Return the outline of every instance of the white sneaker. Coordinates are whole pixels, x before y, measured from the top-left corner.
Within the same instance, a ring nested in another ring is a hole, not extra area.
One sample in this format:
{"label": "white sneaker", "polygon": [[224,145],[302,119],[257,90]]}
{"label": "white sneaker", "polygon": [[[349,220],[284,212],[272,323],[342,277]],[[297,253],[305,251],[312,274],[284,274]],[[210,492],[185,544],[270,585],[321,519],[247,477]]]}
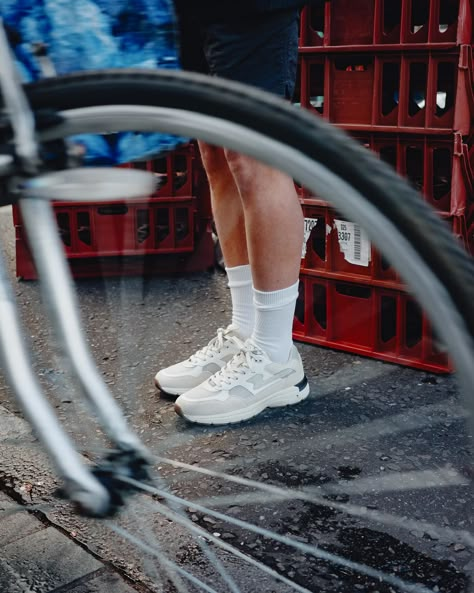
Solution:
{"label": "white sneaker", "polygon": [[209,344],[184,361],[161,370],[157,373],[154,380],[157,388],[166,393],[173,395],[179,395],[199,385],[218,371],[239,351],[244,343],[230,324],[226,329],[218,328],[216,337],[211,340]]}
{"label": "white sneaker", "polygon": [[189,421],[202,424],[224,424],[237,422],[254,417],[268,407],[277,407],[295,404],[305,399],[309,393],[309,385],[303,369],[301,358],[295,346],[293,345],[288,362],[282,364],[274,362],[249,338],[242,346],[241,350],[218,372],[203,383],[180,396],[175,402],[175,411]]}

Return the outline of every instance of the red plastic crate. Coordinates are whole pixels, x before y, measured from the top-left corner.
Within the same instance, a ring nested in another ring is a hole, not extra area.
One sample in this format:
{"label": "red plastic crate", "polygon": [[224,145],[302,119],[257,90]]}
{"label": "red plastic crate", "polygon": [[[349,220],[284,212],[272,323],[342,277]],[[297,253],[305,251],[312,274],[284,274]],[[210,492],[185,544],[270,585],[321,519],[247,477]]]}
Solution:
{"label": "red plastic crate", "polygon": [[401,287],[401,281],[395,270],[372,245],[360,225],[355,225],[338,214],[331,208],[310,200],[304,200],[302,204],[306,230],[300,272],[305,275],[316,275],[334,280],[348,281],[348,280],[393,288]]}
{"label": "red plastic crate", "polygon": [[429,204],[442,215],[455,216],[464,215],[474,201],[474,148],[465,143],[460,133],[450,137],[441,137],[406,135],[353,134],[358,141],[378,154],[404,177],[408,178]]}
{"label": "red plastic crate", "polygon": [[202,173],[197,149],[194,144],[190,143],[166,155],[159,156],[153,159],[145,161],[137,161],[121,165],[121,167],[138,169],[148,171],[155,175],[157,182],[157,189],[153,196],[156,197],[178,197],[194,195],[193,191]]}
{"label": "red plastic crate", "polygon": [[[337,281],[349,281],[390,289],[405,290],[404,285],[396,270],[379,252],[370,242],[363,228],[348,221],[328,206],[316,200],[307,199],[302,201],[303,212],[305,219],[305,242],[302,255],[300,271],[303,275],[309,276],[313,275]],[[465,215],[459,216],[441,215],[451,229],[452,233],[469,253],[473,254],[472,249],[473,245],[469,243],[469,228],[474,222]]]}
{"label": "red plastic crate", "polygon": [[470,0],[331,0],[322,5],[309,5],[302,11],[300,29],[300,44],[302,48],[332,47],[382,45],[436,44],[447,46],[471,44],[473,35],[472,5]]}
{"label": "red plastic crate", "polygon": [[471,134],[471,124],[474,108],[472,46],[464,45],[455,51],[438,53],[434,51],[385,53],[379,52],[336,54],[301,54],[300,58],[298,90],[294,99],[304,107],[349,130],[385,131],[389,132],[404,131],[437,134],[458,132],[465,136]]}
{"label": "red plastic crate", "polygon": [[[68,262],[73,278],[86,278],[130,276],[180,275],[188,273],[205,271],[214,267],[215,263],[215,249],[210,226],[208,225],[195,237],[195,247],[192,252],[172,253],[153,255],[116,256],[87,258],[69,258]],[[37,280],[37,273],[27,243],[19,240],[16,245],[17,262],[16,275],[23,280]]]}
{"label": "red plastic crate", "polygon": [[172,198],[179,197],[200,196],[197,204],[197,208],[200,218],[212,218],[209,195],[209,189],[206,174],[203,167],[199,151],[196,144],[191,142],[168,154],[146,161],[138,161],[122,165],[122,167],[139,169],[149,171],[157,177],[157,189],[152,197]]}
{"label": "red plastic crate", "polygon": [[452,370],[446,353],[439,350],[429,323],[417,304],[410,296],[400,291],[362,284],[345,282],[312,276],[300,275],[300,293],[296,308],[293,330],[293,336],[295,340],[327,347],[433,372],[444,373]]}
{"label": "red plastic crate", "polygon": [[[189,271],[211,267],[214,257],[214,249],[210,226],[211,215],[209,189],[198,151],[193,144],[189,144],[169,154],[146,162],[136,162],[121,166],[143,169],[154,173],[159,179],[159,188],[152,197],[139,200],[104,202],[54,202],[53,207],[64,246],[65,254],[76,277],[107,275],[148,273],[153,270],[157,273],[168,273],[174,270]],[[37,278],[18,208],[13,206],[13,219],[16,231],[16,275],[25,279]]]}
{"label": "red plastic crate", "polygon": [[[161,198],[151,198],[147,200],[86,203],[82,202],[55,202],[53,207],[67,258],[87,257],[92,258],[100,256],[150,254],[188,252],[194,250],[196,199],[188,197],[165,200]],[[25,240],[24,231],[18,211],[14,207],[17,233],[17,242]]]}
{"label": "red plastic crate", "polygon": [[443,216],[443,217],[451,229],[453,235],[462,245],[469,254],[474,257],[474,253],[473,230],[474,230],[472,216],[470,217],[463,215],[461,216]]}
{"label": "red plastic crate", "polygon": [[[171,203],[152,197],[148,202],[135,203],[89,204],[85,210],[83,204],[54,205],[64,246],[65,254],[74,277],[85,277],[182,273],[206,270],[214,266],[214,248],[210,220],[195,217],[195,199],[176,199]],[[18,209],[14,206],[14,217],[16,236],[16,276],[25,280],[37,279],[37,275]],[[81,226],[85,214],[89,215],[88,224]],[[98,214],[102,207],[107,209],[105,215]]]}

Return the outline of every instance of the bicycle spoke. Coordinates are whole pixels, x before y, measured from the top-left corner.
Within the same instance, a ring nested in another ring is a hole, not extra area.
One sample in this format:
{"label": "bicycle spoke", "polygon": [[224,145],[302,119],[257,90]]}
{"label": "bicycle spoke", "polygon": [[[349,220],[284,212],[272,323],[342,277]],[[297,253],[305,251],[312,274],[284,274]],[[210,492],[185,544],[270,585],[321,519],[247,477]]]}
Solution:
{"label": "bicycle spoke", "polygon": [[266,565],[243,553],[233,546],[223,541],[216,536],[212,535],[204,529],[197,526],[191,521],[181,516],[177,517],[175,513],[170,513],[164,505],[157,503],[161,511],[158,511],[172,520],[181,524],[198,535],[205,538],[213,543],[220,548],[229,552],[234,556],[254,566],[270,576],[288,585],[296,591],[300,593],[311,593],[311,592],[291,581]]}
{"label": "bicycle spoke", "polygon": [[[207,558],[217,571],[232,593],[240,593],[240,589],[232,578],[228,574],[220,561],[210,549],[205,542],[200,539],[196,539],[197,543]],[[169,502],[173,512],[173,519],[177,522],[180,522],[190,529],[194,525],[186,516],[182,510],[182,506],[170,500]],[[177,517],[179,517],[179,521],[178,521]]]}
{"label": "bicycle spoke", "polygon": [[[382,581],[411,593],[433,593],[428,588],[418,584],[408,583],[397,577],[393,576],[359,563],[348,560],[338,555],[327,552],[316,546],[306,544],[249,523],[224,514],[201,505],[193,504],[193,509],[241,528],[278,542],[320,559]],[[190,502],[179,497],[129,478],[121,477],[120,480],[142,490],[151,494],[158,495],[168,500],[173,501],[188,507]]]}
{"label": "bicycle spoke", "polygon": [[[189,581],[208,593],[220,593],[208,585],[194,576],[174,562],[166,558],[163,553],[143,542],[127,531],[114,523],[109,523],[109,528],[116,533],[132,543],[139,548],[149,554],[158,558],[161,564],[168,569],[174,571],[180,576],[189,580]],[[178,587],[179,592],[182,593],[183,589]]]}
{"label": "bicycle spoke", "polygon": [[[331,494],[331,486],[306,487],[302,489],[295,489],[285,488],[201,467],[170,459],[155,456],[156,461],[199,474],[217,478],[256,489],[257,493],[245,493],[238,495],[233,494],[226,497],[210,497],[199,499],[193,502],[189,501],[189,505],[196,504],[218,506],[225,506],[229,504],[268,502],[272,501],[299,500],[328,507],[355,516],[368,519],[376,522],[408,530],[423,531],[438,537],[455,538],[474,548],[474,535],[464,530],[455,530],[445,527],[440,527],[424,521],[409,519],[405,517],[401,518],[389,513],[373,510],[366,507],[334,501],[323,497],[324,495]],[[468,486],[470,481],[448,467],[445,472],[440,472],[439,477],[443,477],[445,486],[459,485]],[[426,473],[431,479],[435,479],[435,472],[430,470]],[[417,477],[421,488],[422,486],[420,472],[413,472]],[[401,474],[393,474],[394,478]]]}
{"label": "bicycle spoke", "polygon": [[325,447],[342,445],[347,446],[353,441],[372,440],[376,438],[392,436],[435,426],[445,421],[443,414],[449,414],[450,419],[463,420],[469,416],[467,410],[455,405],[451,402],[447,401],[442,403],[422,407],[399,414],[378,419],[355,425],[339,431],[318,435],[318,439]]}
{"label": "bicycle spoke", "polygon": [[[144,571],[147,575],[160,590],[164,590],[165,586],[165,579],[168,578],[174,585],[179,593],[190,593],[185,582],[171,568],[162,565],[156,556],[140,557]],[[146,501],[147,500],[142,498],[139,509],[134,505],[128,515],[127,525],[130,519],[134,524],[134,532],[140,534],[140,539],[144,544],[154,548],[164,557],[169,559],[156,537],[150,525],[149,515],[141,512]]]}
{"label": "bicycle spoke", "polygon": [[[469,480],[451,467],[448,466],[435,469],[418,470],[405,472],[397,472],[387,473],[381,476],[370,476],[364,479],[356,479],[350,482],[341,482],[331,485],[329,484],[322,487],[322,490],[328,494],[349,494],[358,495],[370,492],[377,492],[377,494],[388,492],[402,492],[408,490],[416,490],[432,488],[443,488],[455,486],[469,486]],[[313,487],[308,487],[308,491],[312,491]]]}
{"label": "bicycle spoke", "polygon": [[[299,494],[303,493],[304,500],[308,500],[307,495],[322,496],[341,494],[359,495],[369,493],[389,493],[402,492],[408,490],[419,490],[431,488],[445,488],[455,486],[470,486],[469,480],[449,466],[448,467],[407,472],[398,472],[388,473],[382,476],[372,476],[362,479],[356,479],[349,481],[340,481],[333,484],[326,484],[319,486],[305,486],[299,489],[281,489],[280,493],[273,492],[275,499],[291,499],[300,498]],[[202,499],[201,500],[215,501],[221,506],[231,502],[233,495],[229,495],[227,502],[222,502],[226,497]],[[215,476],[230,481],[234,481],[232,475],[216,472]],[[249,480],[253,486],[264,492],[266,485],[256,481]],[[324,500],[315,498],[309,502],[324,504]],[[201,473],[197,467],[193,466],[196,473]],[[271,489],[280,487],[270,485]],[[329,502],[327,506],[333,504]]]}
{"label": "bicycle spoke", "polygon": [[222,549],[229,552],[234,556],[254,566],[263,572],[276,579],[288,585],[300,593],[312,593],[307,589],[303,588],[267,566],[266,565],[243,553],[233,546],[225,542],[201,528],[197,526],[191,521],[185,517],[170,510],[164,505],[155,501],[155,506],[162,515],[185,527],[190,531],[197,535],[206,539]]}

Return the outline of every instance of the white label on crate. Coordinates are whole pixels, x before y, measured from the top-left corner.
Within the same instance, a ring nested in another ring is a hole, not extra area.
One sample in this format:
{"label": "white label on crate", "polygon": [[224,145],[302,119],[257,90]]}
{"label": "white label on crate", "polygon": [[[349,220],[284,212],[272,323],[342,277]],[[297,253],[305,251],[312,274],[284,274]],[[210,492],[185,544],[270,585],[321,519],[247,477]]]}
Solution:
{"label": "white label on crate", "polygon": [[354,265],[368,267],[371,257],[371,245],[365,232],[359,225],[348,221],[338,220],[334,220],[338,236],[338,240],[340,248],[344,255],[345,260]]}
{"label": "white label on crate", "polygon": [[306,255],[307,249],[307,243],[311,234],[311,232],[318,222],[318,218],[304,218],[304,239],[301,258],[303,259]]}

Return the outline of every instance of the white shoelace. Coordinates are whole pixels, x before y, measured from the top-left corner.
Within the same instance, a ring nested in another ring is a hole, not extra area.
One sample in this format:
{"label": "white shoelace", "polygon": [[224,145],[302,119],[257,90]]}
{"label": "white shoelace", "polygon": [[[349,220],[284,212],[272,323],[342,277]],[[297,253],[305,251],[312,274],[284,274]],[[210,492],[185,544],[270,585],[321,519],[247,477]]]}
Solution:
{"label": "white shoelace", "polygon": [[212,358],[213,354],[220,351],[225,345],[225,341],[232,341],[240,345],[241,341],[235,336],[228,335],[232,330],[232,328],[218,328],[216,337],[214,338],[204,347],[191,356],[191,357],[187,360],[193,364],[198,364],[202,361],[206,361],[210,357]]}
{"label": "white shoelace", "polygon": [[219,371],[208,380],[211,385],[216,388],[223,388],[231,385],[242,376],[253,370],[254,364],[264,361],[265,354],[258,346],[248,339],[241,347],[240,351]]}

